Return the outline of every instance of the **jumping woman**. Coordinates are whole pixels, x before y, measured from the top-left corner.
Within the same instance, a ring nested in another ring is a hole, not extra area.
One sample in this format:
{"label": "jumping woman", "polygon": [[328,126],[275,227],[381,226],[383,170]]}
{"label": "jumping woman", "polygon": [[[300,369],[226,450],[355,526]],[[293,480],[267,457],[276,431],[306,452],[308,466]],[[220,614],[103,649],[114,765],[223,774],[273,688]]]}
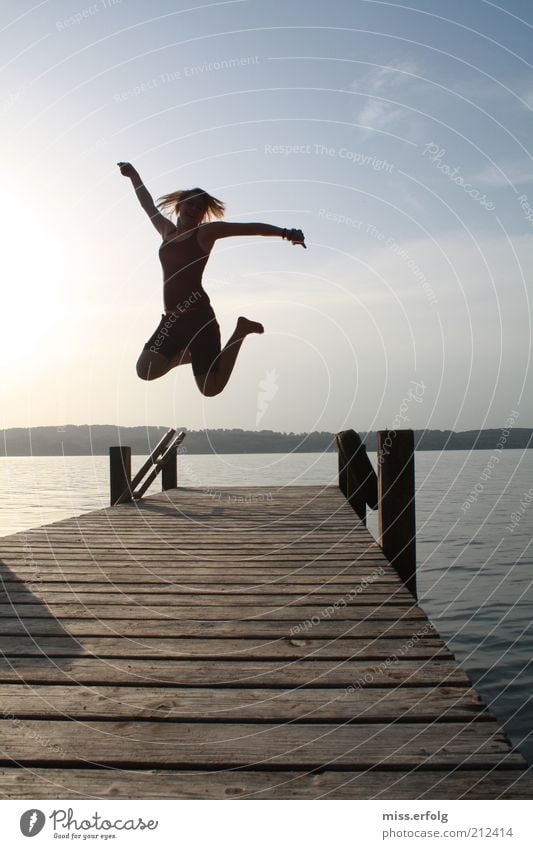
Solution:
{"label": "jumping woman", "polygon": [[[202,285],[202,275],[213,245],[218,239],[233,236],[276,236],[305,247],[302,230],[286,229],[262,223],[233,223],[211,220],[223,218],[225,206],[221,201],[199,188],[178,191],[162,196],[156,205],[135,168],[129,163],[119,162],[120,173],[130,179],[138,199],[162,238],[159,256],[163,268],[164,290],[164,313],[156,330],[146,343],[137,363],[137,375],[144,380],[152,380],[160,377],[176,366],[191,363],[196,382],[201,393],[207,396],[217,396],[225,387],[233,370],[242,342],[249,333],[264,333],[263,325],[240,316],[232,336],[221,350],[220,329],[208,296]],[[174,223],[161,212],[176,213],[178,223]]]}

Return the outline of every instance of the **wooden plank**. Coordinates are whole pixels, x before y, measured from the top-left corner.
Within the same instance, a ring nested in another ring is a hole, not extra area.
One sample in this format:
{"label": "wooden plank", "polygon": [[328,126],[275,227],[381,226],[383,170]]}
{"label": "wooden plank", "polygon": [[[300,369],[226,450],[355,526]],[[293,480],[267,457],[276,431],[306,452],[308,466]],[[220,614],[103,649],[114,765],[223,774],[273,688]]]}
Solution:
{"label": "wooden plank", "polygon": [[350,771],[322,771],[318,773],[286,771],[217,770],[213,772],[195,771],[87,769],[24,768],[0,767],[0,796],[6,799],[124,799],[211,800],[247,799],[316,800],[322,799],[367,800],[375,799],[408,800],[477,800],[516,799],[530,800],[533,796],[533,781],[517,770],[456,770],[449,772],[422,769],[405,772],[380,770]]}
{"label": "wooden plank", "polygon": [[40,618],[0,618],[0,634],[13,636],[29,634],[35,637],[50,635],[63,635],[67,632],[72,636],[109,636],[170,638],[175,637],[201,637],[218,638],[237,637],[278,639],[285,638],[326,638],[332,640],[359,638],[392,638],[408,643],[412,640],[417,641],[421,635],[438,635],[432,625],[425,621],[364,619],[360,621],[332,620],[322,621],[305,628],[297,628],[298,623],[278,621],[256,620],[241,621],[235,620],[215,620],[113,619],[107,620],[91,618],[83,619],[63,618],[59,620],[49,616]]}
{"label": "wooden plank", "polygon": [[200,562],[192,564],[188,561],[133,560],[120,562],[95,560],[77,561],[35,561],[34,569],[28,569],[26,562],[9,562],[9,569],[3,574],[3,580],[32,579],[42,575],[49,575],[61,580],[77,579],[79,575],[85,575],[87,581],[92,573],[98,581],[105,577],[127,580],[137,575],[143,580],[148,576],[154,579],[179,578],[183,580],[219,580],[223,569],[224,580],[238,578],[266,581],[278,579],[288,581],[300,579],[304,582],[336,581],[344,583],[357,581],[366,578],[387,583],[398,582],[392,571],[380,564],[372,566],[356,565],[349,561],[335,562],[294,561],[281,567],[274,563],[262,564],[255,561]]}
{"label": "wooden plank", "polygon": [[14,534],[4,537],[6,541],[23,540],[30,543],[34,541],[46,541],[51,538],[75,538],[80,542],[87,537],[98,539],[100,530],[104,538],[109,538],[132,531],[137,536],[141,536],[147,525],[157,531],[163,530],[178,539],[176,523],[184,517],[190,516],[200,520],[194,524],[183,525],[183,538],[192,538],[200,528],[207,538],[231,538],[231,529],[236,527],[241,537],[247,532],[252,540],[296,536],[302,540],[316,538],[333,539],[339,535],[362,540],[376,546],[374,538],[366,535],[366,529],[362,524],[357,525],[350,519],[337,519],[330,513],[322,517],[310,512],[302,520],[294,522],[276,519],[268,509],[263,510],[264,522],[258,521],[258,516],[250,516],[247,521],[239,521],[238,515],[230,515],[223,510],[218,523],[211,510],[203,515],[192,501],[188,508],[174,513],[172,518],[162,521],[145,509],[150,501],[144,502],[139,512],[126,522],[117,522],[115,514],[91,514],[76,527],[61,523],[48,525],[18,534]]}
{"label": "wooden plank", "polygon": [[[209,525],[201,523],[199,528],[185,526],[180,533],[176,526],[177,515],[173,522],[161,523],[151,520],[149,526],[157,535],[163,530],[165,538],[188,542],[198,538],[200,530],[202,540],[214,542],[226,541],[236,545],[236,539],[232,532],[234,528],[244,537],[247,545],[266,541],[282,543],[296,540],[301,543],[331,542],[358,542],[366,546],[380,548],[374,539],[368,536],[363,527],[354,528],[352,523],[337,523],[330,521],[322,527],[313,526],[308,519],[305,524],[298,526],[276,524],[263,530],[257,529],[257,522],[240,527],[237,522],[226,523],[218,529],[210,521]],[[109,541],[113,543],[131,533],[136,540],[143,541],[143,535],[146,531],[146,523],[138,519],[122,526],[101,522],[91,525],[88,521],[80,530],[47,526],[23,535],[19,534],[3,537],[6,543],[24,543],[30,545],[47,545],[51,541],[63,541],[83,544],[87,541],[100,543]],[[161,539],[157,538],[155,542],[160,544]]]}
{"label": "wooden plank", "polygon": [[[230,583],[221,583],[184,581],[172,576],[145,575],[145,581],[103,580],[104,575],[93,575],[93,581],[86,581],[86,575],[64,576],[53,581],[35,574],[28,583],[18,580],[4,581],[0,590],[0,598],[3,603],[9,598],[13,601],[31,601],[35,594],[50,596],[67,593],[74,593],[93,596],[100,594],[107,597],[114,592],[127,593],[135,596],[148,594],[159,595],[174,594],[184,596],[196,595],[206,598],[223,595],[230,598],[242,596],[299,597],[304,598],[311,594],[322,602],[351,597],[363,599],[369,596],[383,596],[405,600],[412,600],[412,596],[396,582],[390,579],[380,583],[379,576],[365,573],[340,585],[332,574],[331,580],[311,582],[308,577],[305,584],[293,582],[290,575],[282,576],[286,579],[282,582],[251,574],[246,582],[241,582],[242,590]],[[219,570],[218,579],[222,577]]]}
{"label": "wooden plank", "polygon": [[362,529],[355,531],[349,527],[330,527],[326,530],[314,529],[308,524],[307,529],[277,527],[260,531],[251,526],[239,528],[230,519],[223,530],[214,530],[200,522],[195,530],[188,530],[184,525],[179,533],[179,517],[172,526],[158,526],[152,522],[147,526],[141,522],[120,528],[108,528],[95,526],[93,531],[88,527],[77,533],[71,531],[47,529],[30,537],[19,534],[2,537],[2,545],[9,549],[18,550],[25,546],[29,548],[50,548],[51,543],[63,544],[67,547],[87,545],[91,550],[94,545],[101,548],[113,547],[130,535],[138,546],[147,543],[147,529],[154,538],[153,543],[159,548],[163,539],[168,539],[179,549],[182,543],[186,547],[199,540],[207,545],[217,545],[226,544],[230,547],[238,548],[237,540],[241,539],[244,547],[260,545],[266,541],[279,549],[298,544],[313,547],[319,545],[345,547],[359,546],[371,556],[384,556],[382,550],[373,538]]}
{"label": "wooden plank", "polygon": [[202,582],[223,583],[240,579],[247,583],[259,583],[264,584],[277,582],[289,584],[295,582],[318,584],[323,583],[357,583],[364,580],[378,584],[398,586],[397,576],[382,564],[366,565],[356,565],[349,561],[325,562],[310,560],[288,561],[283,565],[274,562],[244,561],[239,562],[214,560],[196,562],[190,559],[171,558],[167,556],[164,560],[126,559],[111,561],[94,560],[80,561],[63,560],[49,561],[34,560],[32,567],[28,568],[27,563],[10,561],[8,570],[0,577],[0,585],[37,580],[41,577],[46,581],[87,581],[106,582],[115,580],[119,582],[159,582],[172,581],[197,584]]}
{"label": "wooden plank", "polygon": [[[115,535],[108,540],[96,535],[94,541],[86,540],[77,541],[69,534],[63,539],[51,539],[30,543],[15,539],[2,545],[2,551],[15,554],[29,551],[46,553],[53,552],[57,547],[73,554],[86,551],[103,553],[119,551],[125,547],[134,552],[141,550],[161,552],[170,549],[177,552],[195,552],[197,547],[212,552],[234,552],[240,556],[249,549],[260,556],[264,549],[270,554],[278,552],[283,557],[286,552],[300,551],[305,552],[327,552],[352,553],[356,556],[363,555],[370,559],[379,559],[383,562],[387,562],[378,546],[374,542],[370,544],[365,538],[357,539],[344,539],[338,534],[331,540],[320,538],[305,540],[292,536],[284,541],[276,537],[266,537],[255,541],[249,540],[246,530],[242,530],[242,543],[238,544],[238,532],[226,539],[218,537],[210,539],[198,532],[196,537],[185,538],[151,528],[147,534],[137,535],[132,532]],[[149,538],[151,534],[157,536],[151,545]]]}
{"label": "wooden plank", "polygon": [[101,765],[134,765],[147,768],[159,765],[178,769],[186,765],[198,768],[218,766],[293,767],[321,768],[325,766],[338,768],[365,769],[379,764],[382,768],[411,769],[422,765],[426,767],[480,769],[490,766],[523,769],[524,762],[520,755],[510,752],[507,740],[496,722],[470,723],[420,723],[359,725],[294,724],[276,725],[254,724],[118,722],[86,722],[27,720],[23,723],[7,719],[2,721],[2,749],[0,756],[3,766],[14,760],[18,763],[57,763]]}
{"label": "wooden plank", "polygon": [[73,649],[72,656],[59,662],[40,657],[0,659],[0,683],[58,683],[77,682],[81,684],[132,684],[148,686],[165,685],[179,686],[285,687],[353,687],[357,689],[364,686],[436,686],[443,685],[470,686],[467,677],[454,661],[443,659],[424,660],[348,661],[337,662],[300,660],[294,661],[237,661],[215,660],[163,661],[114,658],[113,663],[95,658],[76,657]]}
{"label": "wooden plank", "polygon": [[111,585],[107,591],[97,592],[79,590],[75,587],[45,591],[37,583],[31,590],[21,591],[0,592],[0,605],[10,603],[14,605],[63,604],[73,601],[93,605],[114,605],[131,602],[132,604],[162,606],[175,605],[240,606],[246,615],[247,607],[270,606],[282,606],[289,608],[314,605],[318,608],[314,613],[320,612],[321,607],[343,604],[349,607],[355,604],[374,607],[403,604],[408,604],[412,599],[409,593],[396,586],[383,593],[372,593],[370,588],[365,589],[353,596],[345,592],[343,596],[336,593],[318,593],[314,592],[302,594],[265,592],[261,593],[240,593],[228,592],[210,593],[206,591],[199,591],[191,593],[169,589],[164,592],[136,592],[124,587],[116,589]]}
{"label": "wooden plank", "polygon": [[[292,521],[284,515],[278,517],[267,508],[259,507],[255,513],[245,516],[241,507],[232,514],[225,509],[219,510],[216,516],[212,510],[202,512],[194,498],[182,509],[173,512],[170,517],[161,518],[153,512],[154,502],[149,498],[141,503],[137,512],[126,519],[108,511],[95,512],[81,516],[77,527],[66,520],[6,536],[5,539],[42,539],[67,533],[82,538],[91,532],[96,536],[97,529],[101,529],[103,534],[109,536],[133,527],[137,533],[141,533],[144,526],[167,529],[176,536],[176,523],[184,516],[199,517],[200,521],[194,525],[185,525],[183,531],[185,535],[193,535],[200,525],[208,536],[222,535],[231,536],[227,518],[231,518],[230,526],[242,530],[249,528],[252,537],[272,537],[278,532],[287,534],[296,533],[303,537],[316,535],[333,536],[336,531],[363,538],[367,535],[365,526],[352,519],[353,513],[348,517],[326,510],[321,514],[311,511]],[[370,536],[371,543],[376,541]]]}
{"label": "wooden plank", "polygon": [[288,638],[282,637],[273,641],[250,639],[208,639],[152,638],[134,639],[130,634],[114,638],[58,637],[0,637],[0,653],[6,657],[70,657],[73,653],[102,658],[126,657],[131,658],[158,658],[165,659],[206,658],[280,659],[314,658],[327,659],[362,659],[368,660],[392,657],[401,647],[405,659],[428,659],[434,657],[453,657],[439,638],[423,636],[402,646],[396,639],[359,639],[327,641],[309,638],[303,634]]}
{"label": "wooden plank", "polygon": [[[191,545],[196,540],[200,539],[207,544],[219,545],[221,542],[237,549],[240,544],[246,547],[269,542],[280,547],[297,542],[301,545],[313,546],[324,543],[328,545],[356,545],[381,551],[375,540],[362,528],[355,530],[348,525],[343,528],[319,530],[311,528],[309,523],[306,529],[274,527],[261,533],[251,528],[235,528],[234,522],[226,523],[223,530],[218,531],[199,523],[194,531],[184,528],[181,534],[176,526],[177,516],[172,527],[158,526],[151,522],[149,526],[154,535],[153,544],[160,546],[163,540],[169,539],[177,544]],[[138,546],[146,542],[146,524],[139,521],[134,525],[120,529],[102,525],[91,532],[89,528],[84,528],[81,533],[66,529],[53,529],[51,526],[24,538],[19,535],[2,537],[2,545],[11,546],[17,548],[24,544],[31,547],[49,547],[51,542],[62,542],[68,545],[84,545],[88,540],[91,548],[112,546],[131,535]],[[236,529],[237,536],[231,532]]]}
{"label": "wooden plank", "polygon": [[[128,555],[125,554],[126,543],[115,547],[91,548],[91,558],[106,559],[130,560],[134,557],[145,558],[149,561],[167,560],[171,557],[178,561],[193,562],[214,560],[221,563],[241,558],[245,560],[255,559],[259,563],[277,561],[282,558],[284,562],[298,562],[307,561],[320,562],[325,559],[343,561],[353,561],[353,547],[316,546],[315,548],[299,546],[269,549],[261,545],[243,548],[224,546],[205,546],[199,543],[197,545],[161,548],[155,546],[149,547],[146,542],[141,546],[128,545]],[[48,560],[55,562],[67,559],[71,562],[83,562],[86,558],[78,547],[58,546],[53,552],[48,549],[49,555]],[[33,548],[29,550],[19,550],[22,559],[27,561],[30,554],[34,560],[47,562],[47,548]],[[10,550],[3,549],[3,558],[7,559]],[[376,558],[376,562],[385,565],[386,561]]]}
{"label": "wooden plank", "polygon": [[[17,603],[16,607],[10,604],[0,604],[0,616],[12,617],[15,611],[19,617],[47,617],[51,615],[57,618],[85,618],[92,617],[110,619],[153,619],[158,617],[167,618],[194,619],[247,620],[261,618],[284,621],[301,622],[312,619],[320,610],[320,605],[270,607],[267,605],[239,605],[233,606],[225,604],[206,606],[198,604],[186,606],[174,605],[157,605],[143,606],[139,604],[81,604],[74,602],[61,604],[51,603],[47,605]],[[372,618],[387,620],[408,619],[425,620],[424,613],[414,605],[404,606],[389,604],[376,607],[351,604],[332,612],[331,619],[357,620]]]}
{"label": "wooden plank", "polygon": [[248,721],[365,722],[371,724],[376,722],[433,720],[437,716],[439,721],[493,721],[474,689],[452,687],[380,688],[352,691],[337,689],[308,689],[304,690],[177,688],[148,688],[107,686],[87,687],[12,684],[0,686],[0,701],[5,719],[22,718],[68,718],[86,720],[115,719],[192,721],[201,716],[204,720],[231,722]]}
{"label": "wooden plank", "polygon": [[[210,509],[206,510],[193,499],[178,510],[174,510],[167,516],[154,509],[155,504],[152,496],[143,501],[135,512],[127,516],[107,511],[95,511],[80,517],[77,524],[64,520],[6,536],[7,539],[16,537],[28,539],[43,537],[47,534],[71,533],[81,535],[99,528],[105,533],[119,532],[131,527],[138,529],[149,523],[151,527],[168,529],[172,533],[176,532],[176,521],[192,513],[206,524],[205,531],[210,534],[228,533],[227,517],[231,519],[231,526],[241,530],[251,529],[252,533],[258,536],[274,533],[278,529],[284,532],[297,532],[310,535],[322,533],[327,534],[338,530],[364,536],[366,528],[351,514],[337,513],[333,510],[315,511],[311,509],[306,511],[304,515],[292,518],[287,515],[293,505],[286,505],[278,514],[267,507],[259,506],[255,512],[244,510],[240,507],[233,511],[218,508],[216,514]],[[194,526],[184,526],[184,534],[194,533]]]}
{"label": "wooden plank", "polygon": [[[104,522],[91,533],[87,527],[80,532],[64,529],[53,531],[46,525],[43,531],[32,535],[18,534],[2,537],[2,547],[19,549],[23,546],[49,548],[51,542],[61,542],[83,546],[85,542],[98,543],[100,547],[113,546],[131,534],[139,545],[146,541],[146,532],[148,528],[153,536],[153,543],[159,547],[165,539],[179,547],[181,540],[189,543],[199,538],[211,544],[219,544],[223,541],[231,543],[235,548],[239,539],[245,546],[268,542],[281,546],[295,542],[312,546],[322,543],[348,545],[368,551],[371,555],[384,554],[374,538],[362,528],[355,531],[349,526],[333,528],[323,531],[319,529],[310,532],[314,519],[311,515],[307,519],[307,529],[295,527],[280,527],[274,522],[269,532],[257,534],[257,523],[241,527],[229,517],[224,519],[225,524],[223,532],[209,529],[208,524],[209,516],[204,520],[196,515],[196,511],[190,510],[190,518],[185,514],[175,518],[172,524],[167,527],[150,522],[140,521],[121,528],[107,527]],[[183,526],[183,533],[178,532],[180,522],[195,522],[196,528],[194,532]]]}
{"label": "wooden plank", "polygon": [[[249,529],[237,529],[242,535],[242,539],[233,533],[233,523],[222,532],[213,532],[201,527],[194,532],[184,530],[181,534],[175,529],[158,528],[151,523],[149,528],[155,535],[154,544],[161,546],[162,538],[170,541],[180,547],[191,547],[199,539],[207,545],[224,546],[236,548],[270,544],[280,548],[294,544],[313,547],[317,545],[338,546],[358,545],[363,548],[373,548],[381,550],[375,541],[361,530],[354,532],[351,528],[323,531],[303,532],[278,529],[260,534]],[[46,548],[57,543],[69,546],[89,544],[90,549],[112,547],[131,536],[136,545],[146,544],[146,529],[138,523],[136,527],[108,530],[102,527],[91,532],[87,529],[81,534],[68,530],[56,531],[48,530],[22,540],[19,535],[2,538],[2,545],[8,548],[20,548],[23,544],[32,548]]]}
{"label": "wooden plank", "polygon": [[[313,564],[322,568],[324,561],[332,561],[347,566],[355,561],[353,552],[341,553],[318,549],[314,552],[279,552],[266,553],[262,550],[258,553],[243,551],[240,557],[236,557],[236,553],[213,548],[211,552],[198,550],[187,552],[169,548],[159,550],[154,547],[125,552],[124,548],[97,553],[93,552],[90,558],[85,554],[74,551],[67,553],[63,551],[51,552],[46,556],[46,552],[20,551],[19,562],[27,564],[30,556],[39,563],[59,563],[65,560],[71,563],[83,563],[104,562],[130,564],[139,560],[148,563],[159,563],[171,560],[175,563],[221,565],[239,563],[252,560],[256,566],[263,565],[268,569],[270,564],[278,564],[281,558],[285,564]],[[386,561],[376,557],[373,563],[386,568]],[[4,561],[9,560],[4,554]]]}
{"label": "wooden plank", "polygon": [[347,552],[333,551],[318,547],[312,552],[304,552],[297,546],[293,546],[291,550],[279,551],[268,551],[264,545],[252,553],[237,549],[232,552],[222,546],[214,547],[202,555],[196,548],[186,551],[176,546],[170,546],[165,549],[154,546],[136,550],[130,549],[125,544],[114,551],[89,549],[81,546],[71,550],[58,546],[47,549],[21,548],[2,549],[2,562],[11,569],[11,564],[28,568],[29,563],[51,564],[60,561],[72,564],[92,562],[113,564],[118,558],[118,564],[140,562],[149,564],[159,560],[162,564],[169,563],[186,564],[189,559],[196,565],[204,565],[212,569],[214,563],[232,564],[241,568],[262,566],[265,561],[269,568],[286,568],[287,559],[309,565],[318,563],[321,568],[336,566],[349,569],[350,565],[359,566],[382,567],[394,575],[392,567],[381,557],[359,547],[351,546]]}
{"label": "wooden plank", "polygon": [[157,536],[151,547],[146,534],[125,531],[121,534],[114,534],[108,537],[98,534],[77,538],[74,534],[49,535],[41,540],[26,541],[22,543],[18,538],[3,538],[2,550],[8,552],[22,552],[29,549],[34,552],[42,551],[46,552],[59,547],[74,554],[78,549],[93,551],[119,550],[126,543],[128,550],[148,548],[162,551],[171,547],[179,551],[195,550],[198,545],[201,549],[234,551],[259,550],[263,549],[285,551],[296,547],[301,551],[328,550],[345,552],[360,550],[377,555],[381,552],[374,542],[370,543],[366,537],[345,536],[338,532],[332,536],[301,537],[296,534],[284,535],[278,533],[253,539],[246,530],[242,531],[243,538],[240,543],[237,533],[222,537],[218,535],[212,537],[199,531],[196,535],[189,536],[167,533],[151,527],[150,532]]}
{"label": "wooden plank", "polygon": [[379,578],[373,579],[365,574],[355,580],[351,578],[340,583],[334,575],[323,580],[311,581],[310,577],[285,575],[272,579],[268,576],[250,575],[246,581],[241,577],[224,574],[224,583],[217,583],[212,579],[221,577],[220,572],[216,575],[201,575],[194,578],[171,574],[167,576],[147,573],[135,575],[127,574],[113,576],[108,573],[89,574],[85,572],[66,575],[58,573],[46,575],[38,574],[31,575],[25,580],[20,580],[20,576],[4,581],[3,585],[6,592],[20,591],[24,589],[31,591],[34,586],[42,591],[83,591],[100,592],[115,588],[133,592],[160,592],[169,589],[179,592],[238,593],[248,593],[252,591],[261,594],[276,592],[291,594],[301,594],[307,592],[312,592],[318,595],[332,593],[345,594],[363,584],[363,589],[372,588],[372,592],[381,593],[390,592],[398,587],[397,581]]}
{"label": "wooden plank", "polygon": [[[262,529],[255,520],[241,526],[238,521],[232,521],[230,526],[225,522],[217,527],[211,515],[209,524],[200,528],[190,525],[183,526],[181,534],[176,527],[176,521],[182,516],[176,515],[172,521],[159,522],[151,516],[149,524],[151,529],[162,529],[172,537],[192,540],[197,536],[200,529],[202,538],[214,540],[235,540],[232,534],[233,527],[246,533],[247,541],[252,542],[267,540],[282,540],[296,538],[300,541],[319,539],[334,541],[345,539],[365,541],[376,546],[375,540],[368,536],[363,525],[355,526],[352,521],[337,522],[331,517],[321,525],[316,523],[310,523],[308,516],[301,524],[292,524],[276,522],[273,528],[270,523]],[[25,532],[4,537],[5,541],[46,542],[52,539],[70,539],[82,544],[87,539],[96,541],[109,539],[113,540],[132,531],[135,537],[142,539],[146,526],[146,520],[137,516],[131,521],[120,525],[113,521],[105,522],[100,520],[91,522],[89,516],[78,528],[70,528],[63,525],[48,525]]]}
{"label": "wooden plank", "polygon": [[294,552],[288,562],[283,556],[264,558],[243,556],[231,557],[200,557],[192,558],[174,550],[169,558],[168,550],[165,557],[150,551],[141,555],[134,555],[124,549],[120,557],[96,556],[90,553],[80,551],[77,556],[65,556],[55,553],[29,557],[27,552],[14,555],[3,555],[2,565],[8,572],[13,569],[35,569],[41,564],[43,568],[56,569],[62,566],[79,569],[88,564],[92,565],[119,568],[146,568],[205,569],[226,568],[247,571],[251,569],[282,570],[286,572],[291,569],[328,572],[334,570],[348,572],[352,569],[374,571],[394,576],[394,569],[380,558],[370,558],[355,551],[348,557],[331,557],[327,555],[307,557]]}
{"label": "wooden plank", "polygon": [[[201,523],[194,532],[184,528],[182,533],[178,532],[175,521],[173,527],[156,526],[150,522],[150,531],[154,535],[153,543],[159,547],[167,540],[179,547],[191,547],[198,539],[207,546],[238,548],[242,545],[246,548],[266,544],[281,548],[295,544],[312,547],[319,545],[345,547],[358,547],[378,553],[382,552],[375,540],[362,529],[355,531],[349,527],[334,529],[330,528],[326,531],[303,529],[283,529],[276,527],[267,532],[259,533],[251,528],[235,528],[234,523],[229,521],[223,532],[210,530]],[[65,529],[60,531],[49,530],[24,538],[19,535],[2,538],[2,547],[15,550],[25,546],[32,548],[50,548],[51,544],[58,544],[83,546],[88,544],[91,549],[113,547],[130,536],[137,547],[146,544],[146,526],[139,521],[136,526],[126,527],[121,529],[100,527],[92,531],[86,529],[81,533]]]}

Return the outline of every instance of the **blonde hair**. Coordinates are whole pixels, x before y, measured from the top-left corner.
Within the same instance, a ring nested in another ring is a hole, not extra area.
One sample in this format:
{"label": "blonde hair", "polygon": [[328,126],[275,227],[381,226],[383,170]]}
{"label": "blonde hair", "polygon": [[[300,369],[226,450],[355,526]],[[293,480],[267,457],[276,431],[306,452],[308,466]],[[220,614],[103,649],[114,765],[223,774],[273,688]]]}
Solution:
{"label": "blonde hair", "polygon": [[196,187],[192,189],[180,190],[164,195],[157,200],[157,207],[164,213],[178,215],[180,202],[192,197],[198,197],[202,199],[205,205],[202,221],[209,221],[215,218],[223,218],[225,209],[225,203],[211,195],[201,188]]}

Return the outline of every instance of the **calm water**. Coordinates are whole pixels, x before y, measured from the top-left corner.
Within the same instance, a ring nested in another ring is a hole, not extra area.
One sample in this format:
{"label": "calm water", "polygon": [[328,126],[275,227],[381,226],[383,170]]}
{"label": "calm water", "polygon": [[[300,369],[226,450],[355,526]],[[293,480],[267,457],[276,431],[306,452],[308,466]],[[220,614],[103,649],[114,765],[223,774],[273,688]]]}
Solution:
{"label": "calm water", "polygon": [[[532,638],[533,508],[533,451],[510,450],[501,452],[499,462],[489,467],[491,452],[419,452],[416,457],[417,501],[417,548],[419,597],[421,604],[482,695],[526,757],[533,765],[533,642]],[[5,535],[108,505],[108,459],[104,457],[0,458],[0,535]],[[180,456],[179,479],[182,485],[202,486],[233,485],[333,484],[337,482],[337,457],[333,454]],[[370,512],[368,528],[376,536],[377,530],[376,516]],[[134,469],[143,459],[134,458]]]}

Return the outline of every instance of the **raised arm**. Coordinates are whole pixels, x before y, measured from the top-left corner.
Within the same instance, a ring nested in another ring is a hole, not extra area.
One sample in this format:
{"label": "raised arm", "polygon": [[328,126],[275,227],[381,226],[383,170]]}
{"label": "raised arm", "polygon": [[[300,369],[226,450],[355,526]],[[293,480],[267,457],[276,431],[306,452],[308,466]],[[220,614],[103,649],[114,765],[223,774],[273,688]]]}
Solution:
{"label": "raised arm", "polygon": [[203,225],[202,232],[205,238],[213,243],[218,239],[233,236],[252,236],[256,235],[267,236],[275,236],[286,239],[292,243],[302,245],[305,249],[304,235],[302,230],[281,228],[276,226],[263,223],[234,223],[223,221],[211,222]]}
{"label": "raised arm", "polygon": [[164,240],[169,235],[176,230],[173,222],[166,218],[157,208],[150,193],[144,185],[140,176],[134,167],[130,163],[120,162],[118,164],[122,175],[129,178],[135,191],[137,197],[142,207],[149,217],[152,223]]}

